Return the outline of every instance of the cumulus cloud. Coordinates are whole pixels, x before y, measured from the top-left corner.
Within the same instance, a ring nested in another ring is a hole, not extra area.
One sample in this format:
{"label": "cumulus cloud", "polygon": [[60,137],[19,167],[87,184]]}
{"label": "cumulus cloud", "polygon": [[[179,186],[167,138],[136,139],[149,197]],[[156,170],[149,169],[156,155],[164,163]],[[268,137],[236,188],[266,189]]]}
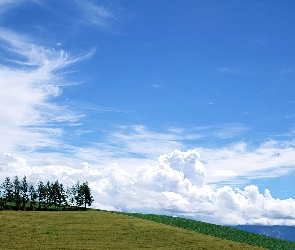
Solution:
{"label": "cumulus cloud", "polygon": [[104,167],[110,162],[117,162],[126,172],[131,173],[138,166],[146,164],[153,165],[153,162],[157,160],[158,156],[172,151],[176,148],[184,151],[193,148],[197,150],[202,156],[202,160],[206,165],[206,169],[207,175],[206,179],[207,183],[214,183],[238,186],[242,184],[249,183],[251,179],[260,178],[271,178],[285,175],[293,171],[295,167],[294,158],[295,150],[293,141],[282,141],[268,140],[256,146],[250,144],[243,141],[217,147],[204,146],[202,147],[195,147],[195,145],[205,144],[213,138],[215,143],[227,136],[228,139],[248,129],[241,125],[231,124],[233,125],[226,124],[222,126],[195,128],[177,128],[173,127],[159,132],[142,125],[125,126],[117,127],[113,130],[104,132],[103,138],[89,147],[81,147],[74,149],[75,155],[79,155],[80,159],[86,160],[92,163],[99,162],[104,162]]}
{"label": "cumulus cloud", "polygon": [[194,150],[183,152],[177,149],[170,153],[161,155],[155,165],[148,165],[138,166],[133,173],[127,173],[115,163],[107,168],[100,168],[85,162],[81,164],[61,165],[27,166],[26,160],[7,154],[0,158],[1,183],[5,176],[9,176],[13,173],[19,176],[26,175],[29,181],[36,184],[38,180],[48,180],[53,181],[57,179],[64,184],[70,186],[77,181],[89,181],[95,200],[94,207],[102,209],[134,212],[157,213],[189,217],[215,223],[233,225],[237,224],[288,225],[295,225],[295,201],[291,199],[274,199],[268,189],[260,193],[257,186],[251,185],[247,186],[243,189],[233,188],[228,186],[218,187],[206,183],[206,167],[200,160],[198,152]]}

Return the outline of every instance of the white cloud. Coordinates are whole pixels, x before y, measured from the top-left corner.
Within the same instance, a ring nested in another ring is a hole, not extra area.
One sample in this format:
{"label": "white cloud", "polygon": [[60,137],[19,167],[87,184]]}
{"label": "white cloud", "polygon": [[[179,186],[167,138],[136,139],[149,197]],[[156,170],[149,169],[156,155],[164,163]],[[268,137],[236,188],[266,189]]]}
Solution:
{"label": "white cloud", "polygon": [[150,131],[148,128],[142,125],[136,125],[132,126],[128,126],[111,134],[108,140],[114,144],[120,145],[125,154],[129,152],[133,154],[145,155],[150,157],[158,155],[162,153],[171,151],[175,148],[179,148],[182,144],[177,141],[181,138],[179,135],[172,133],[162,133]]}
{"label": "white cloud", "polygon": [[199,160],[199,154],[194,150],[183,152],[175,149],[172,153],[161,155],[155,164],[140,166],[132,173],[128,173],[115,164],[107,168],[100,168],[85,162],[79,165],[75,164],[70,165],[45,165],[36,167],[28,165],[24,159],[6,154],[0,158],[1,183],[5,176],[12,176],[17,175],[21,177],[25,174],[29,182],[36,184],[38,180],[47,181],[53,181],[57,179],[62,183],[69,186],[73,185],[77,181],[89,181],[95,200],[94,207],[111,210],[153,213],[158,213],[181,216],[188,216],[193,218],[221,224],[256,224],[271,225],[275,224],[286,225],[295,225],[295,199],[287,199],[283,200],[273,198],[268,189],[261,194],[256,186],[252,185],[246,186],[243,190],[225,186],[218,188],[213,185],[206,184],[205,167]]}
{"label": "white cloud", "polygon": [[159,84],[153,84],[152,87],[157,89],[161,88],[161,85]]}
{"label": "white cloud", "polygon": [[242,184],[249,183],[251,179],[260,178],[267,178],[283,176],[294,170],[295,165],[293,156],[295,153],[294,143],[286,141],[279,141],[269,140],[255,147],[243,141],[220,147],[195,147],[195,145],[204,144],[204,141],[214,138],[214,141],[226,138],[233,138],[246,130],[245,126],[225,124],[227,125],[214,127],[192,128],[188,129],[172,127],[160,132],[153,131],[147,127],[142,125],[126,126],[115,127],[115,129],[110,131],[103,131],[102,137],[97,137],[97,142],[93,141],[88,146],[71,147],[72,156],[83,161],[88,161],[92,164],[99,162],[101,166],[107,166],[111,163],[115,163],[119,164],[121,168],[130,173],[134,172],[137,166],[148,164],[152,165],[159,155],[176,149],[185,150],[195,148],[202,156],[201,161],[205,163],[207,175],[206,179],[208,183],[224,184],[237,186]]}
{"label": "white cloud", "polygon": [[288,68],[286,69],[282,69],[280,72],[280,74],[285,74],[290,73],[294,71],[292,68]]}
{"label": "white cloud", "polygon": [[10,56],[5,59],[9,62],[9,66],[0,65],[0,133],[1,141],[0,152],[12,152],[18,148],[25,148],[30,151],[38,147],[55,147],[60,146],[60,141],[57,140],[64,131],[60,128],[51,127],[49,123],[76,121],[79,116],[73,111],[67,108],[52,102],[52,99],[61,94],[61,86],[68,84],[59,72],[66,67],[78,61],[87,59],[91,54],[79,57],[71,57],[63,51],[57,51],[36,45],[30,44],[30,38],[0,27],[0,40],[7,45],[4,47],[4,52],[8,51]]}
{"label": "white cloud", "polygon": [[271,140],[261,144],[259,147],[251,150],[245,142],[236,143],[226,147],[216,149],[204,148],[196,148],[202,156],[202,160],[205,162],[207,171],[207,181],[211,183],[221,182],[225,182],[230,179],[227,183],[236,181],[240,183],[248,179],[277,177],[278,176],[286,175],[290,171],[295,168],[294,156],[295,154],[295,148],[287,142],[281,142]]}
{"label": "white cloud", "polygon": [[225,139],[229,138],[233,138],[237,136],[242,134],[247,131],[251,129],[241,124],[236,124],[232,123],[234,124],[224,124],[217,126],[213,127],[213,130],[209,133],[211,133],[211,136],[213,136],[217,138]]}
{"label": "white cloud", "polygon": [[240,69],[228,67],[220,67],[216,69],[219,72],[224,73],[237,75],[244,74],[244,71]]}
{"label": "white cloud", "polygon": [[7,11],[7,10],[12,8],[26,1],[29,1],[27,0],[0,0],[0,12],[1,14]]}
{"label": "white cloud", "polygon": [[105,27],[110,28],[111,26],[112,21],[116,20],[117,18],[114,12],[114,11],[111,10],[101,5],[100,6],[96,4],[91,1],[81,1],[77,0],[75,1],[77,10],[80,12],[81,16],[82,17],[78,20],[81,22],[85,25],[94,25],[100,27],[107,28]]}

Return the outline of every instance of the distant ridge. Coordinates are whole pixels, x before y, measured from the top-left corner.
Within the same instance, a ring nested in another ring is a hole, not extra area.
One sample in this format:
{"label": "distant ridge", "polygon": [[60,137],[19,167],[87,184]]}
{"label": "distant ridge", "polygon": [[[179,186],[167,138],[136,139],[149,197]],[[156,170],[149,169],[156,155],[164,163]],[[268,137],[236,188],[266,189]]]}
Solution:
{"label": "distant ridge", "polygon": [[272,226],[252,225],[238,225],[236,226],[232,226],[232,228],[234,228],[258,234],[276,238],[290,241],[295,242],[295,226],[284,226],[276,225]]}

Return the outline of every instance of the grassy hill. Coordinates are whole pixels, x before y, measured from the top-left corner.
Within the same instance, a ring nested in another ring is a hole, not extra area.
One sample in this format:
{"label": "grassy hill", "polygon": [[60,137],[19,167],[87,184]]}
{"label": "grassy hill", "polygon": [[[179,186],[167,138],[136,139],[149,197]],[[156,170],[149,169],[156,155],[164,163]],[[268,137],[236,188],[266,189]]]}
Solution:
{"label": "grassy hill", "polygon": [[252,233],[236,229],[229,227],[212,224],[193,220],[184,218],[175,218],[170,216],[149,214],[131,213],[124,213],[127,215],[149,220],[160,223],[201,233],[207,235],[218,237],[225,239],[248,244],[255,246],[263,247],[267,249],[276,250],[290,250],[295,249],[295,243],[293,242],[283,240],[262,235]]}
{"label": "grassy hill", "polygon": [[72,212],[54,212],[36,211],[32,212],[26,211],[0,211],[0,249],[102,249],[196,249],[264,249],[245,244],[207,235],[142,219],[115,213],[100,211]]}

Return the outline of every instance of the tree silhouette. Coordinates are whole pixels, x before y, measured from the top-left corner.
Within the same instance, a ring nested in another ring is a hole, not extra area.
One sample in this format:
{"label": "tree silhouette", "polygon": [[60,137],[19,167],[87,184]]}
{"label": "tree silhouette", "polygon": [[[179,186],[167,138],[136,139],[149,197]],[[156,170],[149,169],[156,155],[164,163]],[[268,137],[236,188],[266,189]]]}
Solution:
{"label": "tree silhouette", "polygon": [[[51,184],[48,180],[44,186],[43,181],[39,181],[36,188],[32,185],[27,184],[26,176],[20,181],[16,175],[13,181],[7,176],[4,181],[0,186],[0,209],[8,209],[37,210],[57,210],[64,209],[68,210],[79,209],[82,207],[86,210],[88,205],[89,207],[94,202],[88,182],[84,182],[81,184],[78,182],[70,188],[65,189],[63,185],[57,180]],[[72,208],[75,204],[76,208]]]}
{"label": "tree silhouette", "polygon": [[39,206],[39,208],[40,210],[43,203],[43,207],[45,207],[46,191],[46,189],[42,181],[39,181],[37,189],[37,194]]}
{"label": "tree silhouette", "polygon": [[84,205],[85,210],[86,208],[86,206],[91,206],[92,202],[94,201],[92,195],[91,196],[91,191],[88,185],[88,182],[84,182],[83,184],[79,186],[78,192],[79,200],[79,206]]}
{"label": "tree silhouette", "polygon": [[21,182],[20,191],[22,200],[22,204],[21,205],[22,209],[24,209],[26,205],[29,200],[28,189],[29,187],[26,180],[26,176],[24,176]]}
{"label": "tree silhouette", "polygon": [[15,203],[15,209],[18,210],[20,209],[22,200],[21,199],[21,184],[17,176],[15,176],[13,183],[13,199]]}
{"label": "tree silhouette", "polygon": [[4,206],[6,206],[9,204],[7,203],[13,202],[13,184],[11,182],[9,177],[6,177],[3,184],[1,186],[3,190],[3,194]]}
{"label": "tree silhouette", "polygon": [[34,207],[38,197],[38,194],[33,185],[30,185],[29,188],[29,192],[30,206],[30,210],[34,210]]}

